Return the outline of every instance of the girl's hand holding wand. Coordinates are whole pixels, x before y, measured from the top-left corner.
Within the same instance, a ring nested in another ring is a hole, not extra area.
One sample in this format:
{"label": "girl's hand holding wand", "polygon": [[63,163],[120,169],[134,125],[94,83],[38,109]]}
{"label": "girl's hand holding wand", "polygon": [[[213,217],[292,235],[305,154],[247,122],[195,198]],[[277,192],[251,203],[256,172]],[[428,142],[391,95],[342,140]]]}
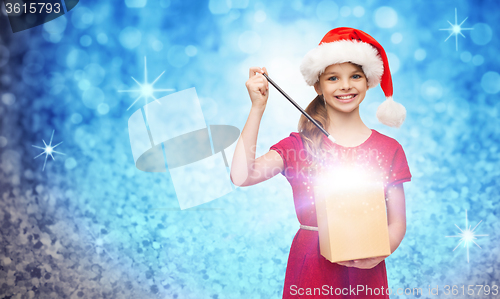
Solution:
{"label": "girl's hand holding wand", "polygon": [[252,107],[261,108],[265,108],[268,99],[269,93],[269,84],[266,78],[261,74],[266,73],[267,75],[267,71],[265,67],[261,69],[260,67],[251,67],[250,70],[249,78],[246,83],[247,89],[252,102]]}

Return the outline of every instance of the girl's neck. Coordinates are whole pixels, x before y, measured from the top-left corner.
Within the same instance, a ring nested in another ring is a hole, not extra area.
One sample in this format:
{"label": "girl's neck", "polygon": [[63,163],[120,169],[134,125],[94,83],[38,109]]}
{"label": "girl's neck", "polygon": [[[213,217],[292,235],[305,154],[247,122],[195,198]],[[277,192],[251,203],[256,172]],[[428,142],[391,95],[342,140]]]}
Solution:
{"label": "girl's neck", "polygon": [[359,114],[359,107],[349,113],[340,112],[334,109],[327,109],[329,120],[327,131],[336,139],[338,144],[345,146],[356,146],[364,142],[371,134],[371,130],[362,121]]}

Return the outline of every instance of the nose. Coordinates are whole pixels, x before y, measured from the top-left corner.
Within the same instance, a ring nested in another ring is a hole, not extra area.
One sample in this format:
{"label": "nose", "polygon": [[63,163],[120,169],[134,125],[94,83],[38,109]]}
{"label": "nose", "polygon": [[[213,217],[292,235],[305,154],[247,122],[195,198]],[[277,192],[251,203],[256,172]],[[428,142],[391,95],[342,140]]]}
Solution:
{"label": "nose", "polygon": [[351,87],[350,80],[342,80],[341,87],[342,90],[349,90]]}

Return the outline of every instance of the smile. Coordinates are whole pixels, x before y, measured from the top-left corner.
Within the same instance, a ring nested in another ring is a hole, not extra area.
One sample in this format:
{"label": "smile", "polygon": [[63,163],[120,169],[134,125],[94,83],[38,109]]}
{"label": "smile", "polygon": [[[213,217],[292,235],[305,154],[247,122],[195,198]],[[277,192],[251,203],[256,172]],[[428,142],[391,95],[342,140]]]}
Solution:
{"label": "smile", "polygon": [[339,101],[343,103],[348,103],[354,100],[357,96],[357,94],[349,94],[351,95],[335,96],[335,99],[336,97],[338,101]]}

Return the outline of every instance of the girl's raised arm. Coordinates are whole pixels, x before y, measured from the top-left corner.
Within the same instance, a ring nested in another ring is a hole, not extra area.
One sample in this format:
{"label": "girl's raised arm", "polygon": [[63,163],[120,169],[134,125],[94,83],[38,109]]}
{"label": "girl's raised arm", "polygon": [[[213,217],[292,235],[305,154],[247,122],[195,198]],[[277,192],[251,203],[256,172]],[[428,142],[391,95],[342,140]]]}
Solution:
{"label": "girl's raised arm", "polygon": [[262,74],[267,72],[265,68],[253,67],[250,70],[249,79],[246,83],[250,98],[252,102],[252,106],[246,123],[238,140],[233,157],[230,176],[233,183],[238,186],[248,186],[253,185],[268,179],[281,172],[284,168],[284,164],[280,155],[275,151],[270,151],[259,158],[255,159],[256,142],[261,119],[266,107],[269,91],[268,81]]}

